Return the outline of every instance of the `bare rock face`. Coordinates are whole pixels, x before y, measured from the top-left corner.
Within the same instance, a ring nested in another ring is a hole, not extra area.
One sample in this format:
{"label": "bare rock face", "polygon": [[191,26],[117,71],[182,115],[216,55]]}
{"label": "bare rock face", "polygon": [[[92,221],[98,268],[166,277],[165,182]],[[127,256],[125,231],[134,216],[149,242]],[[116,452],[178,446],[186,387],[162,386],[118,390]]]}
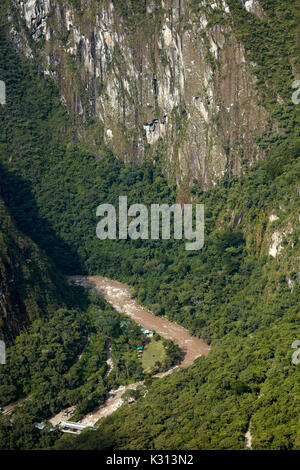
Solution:
{"label": "bare rock face", "polygon": [[[211,187],[224,172],[239,175],[244,163],[249,165],[263,156],[252,139],[265,129],[266,111],[257,105],[254,76],[251,71],[252,65],[246,62],[243,46],[238,42],[230,28],[230,11],[224,0],[196,2],[192,0],[156,0],[143,2],[108,0],[81,0],[77,9],[70,0],[16,0],[19,10],[34,40],[43,44],[42,60],[44,72],[56,79],[63,101],[79,123],[96,117],[98,135],[89,136],[96,152],[101,137],[119,158],[137,163],[160,154],[168,178],[184,190],[196,179],[204,190]],[[246,1],[244,6],[253,14],[262,14],[257,1]]]}

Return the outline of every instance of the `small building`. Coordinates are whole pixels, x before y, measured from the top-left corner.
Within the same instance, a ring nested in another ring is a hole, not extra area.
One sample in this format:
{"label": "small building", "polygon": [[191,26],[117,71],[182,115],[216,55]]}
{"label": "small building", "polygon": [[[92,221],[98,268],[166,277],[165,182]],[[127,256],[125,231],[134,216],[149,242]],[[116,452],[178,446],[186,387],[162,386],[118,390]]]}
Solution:
{"label": "small building", "polygon": [[59,425],[59,427],[62,432],[65,432],[75,434],[79,434],[85,429],[91,426],[78,423],[74,422],[67,421],[65,422],[61,422]]}
{"label": "small building", "polygon": [[145,328],[141,328],[141,331],[146,335],[150,337],[152,337],[154,334],[154,332]]}
{"label": "small building", "polygon": [[46,426],[46,424],[42,422],[40,423],[36,423],[34,424],[35,428],[40,429],[38,430],[43,430]]}

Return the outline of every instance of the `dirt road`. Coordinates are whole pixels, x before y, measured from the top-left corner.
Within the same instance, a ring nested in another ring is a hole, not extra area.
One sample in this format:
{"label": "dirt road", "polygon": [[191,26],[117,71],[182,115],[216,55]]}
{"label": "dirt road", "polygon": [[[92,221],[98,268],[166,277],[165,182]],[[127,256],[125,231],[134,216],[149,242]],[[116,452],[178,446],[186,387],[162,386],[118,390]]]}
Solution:
{"label": "dirt road", "polygon": [[250,430],[250,425],[249,423],[249,427],[245,435],[245,449],[248,450],[252,450],[252,436]]}
{"label": "dirt road", "polygon": [[15,402],[11,403],[3,408],[3,415],[7,415],[11,413],[17,406],[22,406],[24,402],[30,400],[31,398],[30,396],[28,397]]}
{"label": "dirt road", "polygon": [[73,276],[68,279],[86,288],[93,288],[101,292],[106,300],[119,312],[127,315],[141,326],[150,330],[154,330],[162,337],[173,340],[185,353],[183,360],[179,366],[181,367],[191,365],[198,356],[207,356],[211,348],[201,339],[191,335],[186,329],[170,321],[163,317],[156,316],[152,313],[138,304],[132,297],[129,286],[125,284],[99,276],[91,276],[87,277],[79,276]]}

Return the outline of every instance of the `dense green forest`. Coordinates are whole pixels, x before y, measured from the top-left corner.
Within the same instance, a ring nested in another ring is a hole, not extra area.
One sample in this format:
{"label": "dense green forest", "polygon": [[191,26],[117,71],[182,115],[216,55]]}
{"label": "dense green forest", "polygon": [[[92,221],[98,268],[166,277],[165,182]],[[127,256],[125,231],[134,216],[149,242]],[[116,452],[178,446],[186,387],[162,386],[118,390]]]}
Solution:
{"label": "dense green forest", "polygon": [[[72,305],[71,293],[64,278],[51,261],[38,246],[18,230],[2,199],[0,199],[0,258],[1,306],[3,314],[0,320],[0,335],[9,345],[23,328],[27,326],[34,320],[42,316],[46,318],[60,306]],[[5,175],[2,168],[1,176]]]}
{"label": "dense green forest", "polygon": [[[46,257],[64,274],[100,274],[133,284],[137,300],[158,315],[165,315],[213,345],[209,357],[197,359],[193,366],[178,371],[163,379],[149,381],[149,391],[133,405],[125,406],[103,421],[97,431],[83,433],[77,438],[51,433],[40,434],[31,426],[34,421],[44,419],[66,406],[77,403],[77,418],[104,401],[108,389],[138,379],[143,373],[133,354],[142,333],[132,324],[128,331],[119,329],[121,317],[98,296],[86,297],[80,289],[70,288],[70,302],[58,296],[52,301],[47,323],[30,307],[32,324],[21,333],[9,351],[9,364],[1,368],[1,406],[20,397],[32,396],[14,415],[16,426],[12,428],[9,418],[2,417],[0,424],[0,448],[153,449],[244,449],[244,435],[250,426],[254,449],[300,449],[300,368],[291,361],[293,341],[300,339],[299,284],[299,257],[300,161],[299,108],[291,100],[294,72],[299,66],[299,27],[297,2],[261,1],[266,15],[260,19],[248,14],[239,1],[229,0],[234,31],[246,48],[249,60],[256,62],[257,88],[274,124],[258,141],[266,153],[266,158],[245,171],[240,178],[224,175],[217,186],[203,193],[196,181],[190,190],[193,200],[205,204],[205,245],[199,253],[185,251],[183,242],[171,240],[155,241],[99,241],[96,237],[96,207],[103,202],[117,205],[119,195],[127,195],[129,204],[140,201],[145,204],[177,202],[177,187],[170,187],[161,171],[162,154],[136,167],[118,161],[104,145],[96,156],[86,149],[60,100],[53,82],[38,71],[37,64],[17,54],[3,29],[0,35],[0,76],[7,85],[7,105],[0,110],[1,195],[16,224],[9,232],[17,231],[43,252],[34,264]],[[121,352],[118,368],[106,378],[106,342],[108,338]],[[282,251],[274,258],[268,254],[274,231],[282,233]],[[81,361],[75,361],[84,346],[88,333],[91,339]],[[100,323],[99,308],[108,322]],[[38,290],[39,284],[34,276],[30,281]],[[40,309],[47,312],[46,300]]]}
{"label": "dense green forest", "polygon": [[[22,449],[39,448],[53,444],[60,435],[59,431],[49,435],[50,424],[42,434],[34,427],[34,423],[48,418],[63,409],[76,404],[76,411],[71,418],[75,421],[81,418],[105,401],[108,391],[122,385],[146,379],[151,384],[151,375],[164,368],[145,373],[136,352],[137,347],[149,341],[137,325],[118,313],[104,301],[100,295],[92,292],[87,296],[82,288],[73,287],[74,298],[77,302],[77,309],[60,308],[45,322],[42,318],[34,321],[29,328],[18,336],[14,344],[7,350],[7,364],[0,367],[0,384],[1,407],[18,399],[20,404],[12,415],[3,416],[0,420],[0,449]],[[168,359],[167,368],[177,363],[179,358],[173,351],[170,355],[166,349]],[[110,346],[114,364],[113,370],[108,375],[107,355]]]}

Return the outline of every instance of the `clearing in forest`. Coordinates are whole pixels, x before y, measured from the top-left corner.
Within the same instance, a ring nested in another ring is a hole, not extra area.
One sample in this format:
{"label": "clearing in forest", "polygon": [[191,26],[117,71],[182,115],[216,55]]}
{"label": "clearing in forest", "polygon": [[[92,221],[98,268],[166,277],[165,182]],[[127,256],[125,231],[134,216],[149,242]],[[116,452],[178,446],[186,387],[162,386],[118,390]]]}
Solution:
{"label": "clearing in forest", "polygon": [[166,356],[166,352],[162,341],[156,341],[152,339],[151,343],[148,344],[144,350],[142,357],[142,365],[144,370],[148,372],[154,367],[156,362],[163,362]]}

